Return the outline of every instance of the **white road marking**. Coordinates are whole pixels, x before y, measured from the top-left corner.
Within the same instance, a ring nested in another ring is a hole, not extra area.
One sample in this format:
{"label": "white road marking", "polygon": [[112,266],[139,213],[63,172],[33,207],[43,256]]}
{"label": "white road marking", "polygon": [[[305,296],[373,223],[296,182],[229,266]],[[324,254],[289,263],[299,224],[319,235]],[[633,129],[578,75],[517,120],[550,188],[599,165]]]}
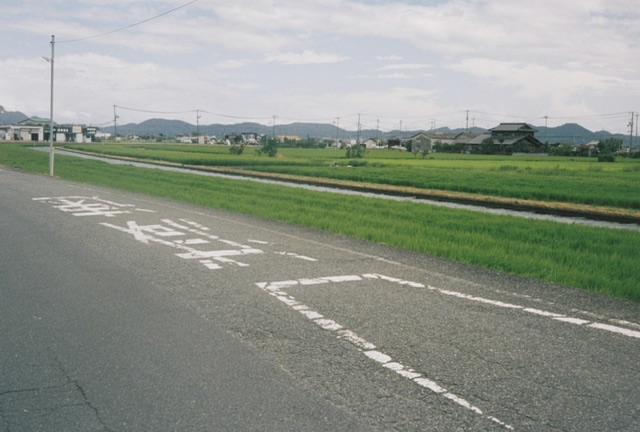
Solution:
{"label": "white road marking", "polygon": [[622,328],[620,327],[605,324],[597,323],[592,323],[587,326],[590,327],[605,330],[616,333],[631,337],[640,338],[640,332]]}
{"label": "white road marking", "polygon": [[624,320],[619,320],[613,319],[609,321],[619,324],[640,329],[640,324],[635,323]]}
{"label": "white road marking", "polygon": [[362,350],[371,350],[375,349],[375,345],[371,343],[360,337],[350,330],[339,330],[338,333],[338,337],[346,340],[358,348]]}
{"label": "white road marking", "polygon": [[[126,227],[104,222],[101,225],[132,235],[134,239],[145,244],[152,242],[184,251],[175,255],[183,259],[196,259],[209,270],[217,270],[223,267],[219,263],[233,265],[246,268],[248,264],[234,260],[229,257],[263,254],[262,250],[258,249],[235,242],[222,239],[204,232],[201,227],[193,222],[182,220],[195,229],[164,218],[163,224],[140,225],[134,221],[127,221]],[[224,249],[204,250],[196,249],[191,246],[211,243],[213,241],[235,246],[240,249]],[[169,241],[164,238],[185,236],[189,234],[198,234],[201,238],[181,239]]]}
{"label": "white road marking", "polygon": [[292,257],[295,258],[313,262],[317,262],[318,260],[313,258],[289,252],[275,252],[275,254],[279,255]]}
{"label": "white road marking", "polygon": [[177,244],[194,245],[208,244],[211,242],[209,241],[204,239],[194,238],[195,239],[180,240],[176,240],[173,242]]}
{"label": "white road marking", "polygon": [[557,318],[563,318],[564,316],[560,314],[545,311],[533,308],[525,308],[524,311],[534,314],[546,317]]}
{"label": "white road marking", "polygon": [[54,205],[52,206],[61,211],[80,217],[95,216],[114,217],[120,215],[129,213],[134,206],[130,204],[121,204],[101,199],[98,197],[70,196],[66,197],[49,197],[33,198],[34,201],[39,201]]}
{"label": "white road marking", "polygon": [[555,320],[564,322],[577,325],[581,325],[588,324],[590,321],[578,318],[566,317],[556,317]]}
{"label": "white road marking", "polygon": [[[378,350],[376,346],[340,324],[311,309],[306,305],[299,302],[292,296],[282,290],[297,286],[311,286],[332,283],[355,282],[377,279],[412,288],[425,289],[445,295],[507,309],[518,310],[543,318],[547,318],[552,320],[595,329],[603,330],[629,337],[640,338],[640,332],[621,327],[598,323],[557,313],[475,296],[454,291],[437,288],[432,286],[379,274],[370,273],[361,275],[347,275],[256,283],[257,286],[315,323],[324,330],[334,332],[338,338],[349,342],[370,359],[408,379],[420,386],[444,397],[464,408],[469,410],[479,415],[483,415],[482,411],[463,398],[448,391],[437,383],[411,368],[393,360],[391,356]],[[507,429],[514,430],[511,426],[493,416],[485,416],[491,421]]]}
{"label": "white road marking", "polygon": [[[294,297],[283,291],[284,288],[298,286],[309,286],[330,283],[356,282],[376,278],[382,275],[349,275],[347,276],[334,276],[311,279],[290,280],[275,282],[261,282],[255,284],[260,288],[276,298],[286,305],[297,311],[323,329],[335,333],[338,339],[342,339],[349,342],[371,360],[424,388],[443,397],[476,414],[483,415],[482,411],[463,398],[451,392],[409,367],[393,360],[391,356],[376,349],[375,345],[356,334],[352,330],[344,329],[342,325],[311,309],[306,305],[299,302]],[[392,282],[413,287],[425,287],[421,284],[393,278]],[[491,421],[496,423],[509,430],[514,428],[492,416],[485,416]],[[379,277],[388,280],[392,278]]]}
{"label": "white road marking", "polygon": [[515,304],[474,296],[454,291],[437,288],[432,286],[379,274],[369,273],[371,274],[323,277],[314,279],[304,279],[269,283],[264,289],[268,290],[285,288],[301,284],[307,285],[320,283],[335,282],[357,281],[365,279],[376,279],[388,281],[400,285],[415,288],[423,288],[450,296],[503,308],[519,310],[543,317],[552,319],[556,321],[603,330],[626,336],[640,339],[640,331],[637,331],[607,324],[600,324],[579,318],[567,316],[562,314],[546,311],[534,308],[530,308]]}
{"label": "white road marking", "polygon": [[250,243],[254,243],[264,245],[269,245],[270,243],[265,241],[249,239],[247,241]]}
{"label": "white road marking", "polygon": [[[453,291],[436,288],[428,286],[428,288],[435,290],[443,294],[491,305],[502,308],[517,309],[543,317],[547,317],[557,321],[578,325],[604,330],[630,337],[640,338],[640,331],[636,331],[616,326],[606,324],[592,323],[590,321],[561,314],[532,308],[527,308],[523,306],[469,295]],[[380,276],[380,279],[387,280],[390,278],[379,275],[370,275],[374,277]],[[402,283],[404,286],[409,284]],[[416,287],[421,284],[415,284]]]}

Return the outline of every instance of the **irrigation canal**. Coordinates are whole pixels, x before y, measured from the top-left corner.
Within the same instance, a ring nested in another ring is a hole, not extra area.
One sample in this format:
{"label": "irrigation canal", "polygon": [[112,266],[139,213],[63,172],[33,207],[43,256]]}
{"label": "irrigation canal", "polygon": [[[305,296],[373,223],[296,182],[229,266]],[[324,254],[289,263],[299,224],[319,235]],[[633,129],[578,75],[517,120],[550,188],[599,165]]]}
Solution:
{"label": "irrigation canal", "polygon": [[[569,224],[577,224],[598,227],[636,231],[640,231],[640,224],[632,223],[622,223],[596,220],[583,217],[564,216],[538,213],[529,211],[524,211],[457,203],[419,198],[361,191],[291,182],[283,180],[277,180],[220,173],[147,163],[97,156],[57,149],[57,154],[101,161],[113,164],[130,165],[139,167],[225,178],[302,188],[310,190],[393,200],[404,201],[487,213],[499,215],[505,215],[538,220],[546,220]],[[35,147],[36,150],[49,151],[49,147]]]}

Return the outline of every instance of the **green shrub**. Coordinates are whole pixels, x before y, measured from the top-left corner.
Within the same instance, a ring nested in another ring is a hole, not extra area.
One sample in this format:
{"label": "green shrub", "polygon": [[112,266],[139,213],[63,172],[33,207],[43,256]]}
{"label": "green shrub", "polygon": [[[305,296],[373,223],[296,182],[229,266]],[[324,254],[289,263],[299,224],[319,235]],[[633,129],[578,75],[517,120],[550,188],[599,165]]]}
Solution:
{"label": "green shrub", "polygon": [[365,153],[365,148],[362,144],[358,144],[351,147],[348,147],[346,151],[346,157],[349,158],[363,158]]}
{"label": "green shrub", "polygon": [[229,150],[231,154],[236,155],[241,155],[244,151],[245,148],[244,145],[235,145],[231,147],[230,146]]}
{"label": "green shrub", "polygon": [[602,154],[599,154],[597,159],[599,163],[600,162],[615,162],[616,160],[616,158],[614,154],[610,153],[606,153]]}
{"label": "green shrub", "polygon": [[359,159],[351,159],[353,160],[349,160],[348,165],[354,167],[363,167],[368,165],[368,161]]}

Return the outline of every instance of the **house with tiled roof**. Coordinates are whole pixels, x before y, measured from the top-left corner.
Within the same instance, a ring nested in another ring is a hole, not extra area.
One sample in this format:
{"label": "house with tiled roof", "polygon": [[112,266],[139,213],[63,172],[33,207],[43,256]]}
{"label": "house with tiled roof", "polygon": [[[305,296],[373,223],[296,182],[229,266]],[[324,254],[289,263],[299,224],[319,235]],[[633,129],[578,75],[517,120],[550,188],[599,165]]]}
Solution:
{"label": "house with tiled roof", "polygon": [[477,133],[466,132],[456,133],[446,133],[430,131],[428,132],[421,131],[407,139],[411,144],[411,151],[415,153],[416,152],[428,151],[429,152],[434,150],[434,146],[443,144],[446,145],[452,145],[462,141],[465,141],[477,135]]}
{"label": "house with tiled roof", "polygon": [[526,123],[502,123],[494,128],[490,129],[486,132],[464,142],[465,151],[472,153],[476,153],[481,151],[481,146],[485,146],[483,149],[490,145],[492,153],[500,153],[509,154],[523,152],[521,153],[539,152],[544,149],[544,144],[535,137],[536,129]]}

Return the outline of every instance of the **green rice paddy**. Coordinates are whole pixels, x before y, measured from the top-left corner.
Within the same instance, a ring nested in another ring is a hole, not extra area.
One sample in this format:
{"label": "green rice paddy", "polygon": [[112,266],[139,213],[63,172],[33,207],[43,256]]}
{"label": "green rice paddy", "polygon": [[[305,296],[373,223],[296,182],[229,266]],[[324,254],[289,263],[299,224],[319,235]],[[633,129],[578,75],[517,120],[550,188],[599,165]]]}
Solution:
{"label": "green rice paddy", "polygon": [[[485,214],[413,203],[319,192],[265,184],[117,165],[56,155],[56,177],[132,191],[314,228],[507,272],[640,302],[640,232],[598,228]],[[125,146],[93,145],[84,147],[125,156],[213,166],[233,166],[258,171],[285,172],[308,176],[335,172],[336,178],[357,177],[358,181],[410,183],[432,188],[438,185],[446,190],[469,190],[479,193],[503,196],[537,196],[568,201],[635,209],[640,208],[640,161],[628,160],[607,164],[587,160],[540,157],[473,157],[462,155],[436,155],[434,159],[415,158],[410,154],[391,151],[369,152],[366,157],[367,165],[349,168],[343,151],[282,149],[278,158],[256,156],[249,150],[246,155],[230,155],[227,147],[173,146]],[[13,144],[0,144],[0,164],[40,174],[48,174],[48,154]]]}

